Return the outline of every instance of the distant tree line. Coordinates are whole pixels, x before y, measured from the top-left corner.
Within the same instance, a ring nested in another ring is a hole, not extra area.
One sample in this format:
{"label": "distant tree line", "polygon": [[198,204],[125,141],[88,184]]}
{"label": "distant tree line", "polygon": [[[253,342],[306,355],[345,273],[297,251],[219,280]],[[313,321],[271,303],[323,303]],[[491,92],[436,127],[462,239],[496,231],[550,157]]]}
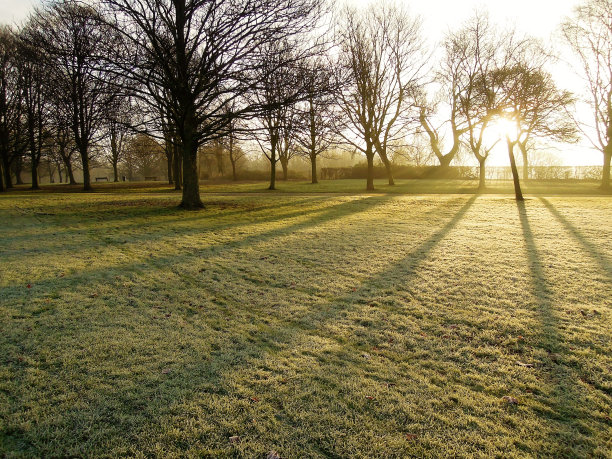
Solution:
{"label": "distant tree line", "polygon": [[537,139],[576,142],[582,132],[603,155],[602,187],[610,188],[612,67],[612,0],[587,0],[560,26],[564,37],[582,65],[594,122],[577,122],[574,107],[576,96],[558,87],[548,68],[553,56],[541,42],[492,25],[485,14],[477,13],[455,30],[448,32],[438,49],[428,49],[419,19],[392,3],[373,4],[363,10],[346,6],[338,9],[321,0],[102,0],[91,2],[56,0],[34,11],[20,28],[0,28],[0,191],[21,183],[24,166],[30,167],[32,188],[37,189],[41,160],[65,172],[66,181],[75,184],[74,168],[83,169],[83,190],[91,190],[90,162],[103,160],[113,168],[113,179],[118,182],[120,165],[130,175],[163,157],[168,181],[182,192],[181,207],[200,208],[199,181],[203,158],[224,174],[228,159],[235,180],[246,142],[257,146],[270,164],[270,189],[274,189],[278,162],[286,180],[290,159],[300,155],[310,162],[312,182],[317,182],[317,160],[339,147],[363,155],[366,162],[366,189],[374,189],[375,158],[384,166],[389,185],[393,185],[393,157],[411,149],[428,149],[441,169],[448,168],[462,151],[469,151],[479,163],[480,187],[485,187],[486,162],[498,141],[506,144],[517,199],[522,199],[516,156],[520,153],[525,175]]}

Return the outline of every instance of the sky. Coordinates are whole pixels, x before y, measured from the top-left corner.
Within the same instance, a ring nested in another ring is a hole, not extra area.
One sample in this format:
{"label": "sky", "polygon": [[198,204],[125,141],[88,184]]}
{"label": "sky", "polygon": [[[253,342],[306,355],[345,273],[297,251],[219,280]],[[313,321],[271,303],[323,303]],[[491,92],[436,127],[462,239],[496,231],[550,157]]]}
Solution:
{"label": "sky", "polygon": [[[575,6],[581,2],[576,0],[403,0],[409,11],[422,17],[425,34],[432,44],[436,43],[450,30],[457,27],[477,9],[481,11],[488,11],[492,22],[504,26],[516,26],[517,30],[559,46],[560,52],[565,52],[556,36],[558,28],[563,19],[571,14]],[[589,148],[586,141],[579,145],[566,147],[554,153],[567,165],[591,164],[598,165],[602,163],[602,154]],[[42,0],[0,0],[0,23],[13,24],[23,21],[34,6],[40,4]],[[578,93],[582,90],[582,82],[568,66],[559,65],[554,68],[554,75],[560,86]],[[502,164],[506,161],[502,151],[498,151],[491,159],[491,164]],[[370,0],[347,0],[348,3],[360,7],[368,4]]]}
{"label": "sky", "polygon": [[12,24],[20,22],[27,17],[27,15],[32,9],[34,5],[40,4],[39,0],[0,0],[0,23],[5,24]]}

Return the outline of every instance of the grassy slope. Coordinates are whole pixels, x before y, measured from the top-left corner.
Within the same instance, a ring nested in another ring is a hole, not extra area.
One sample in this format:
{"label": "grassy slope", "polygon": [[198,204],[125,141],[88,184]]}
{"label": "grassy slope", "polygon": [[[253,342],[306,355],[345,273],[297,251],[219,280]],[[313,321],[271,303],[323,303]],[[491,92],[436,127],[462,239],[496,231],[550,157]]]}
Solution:
{"label": "grassy slope", "polygon": [[[175,208],[176,194],[135,192],[122,194],[11,194],[0,197],[0,453],[10,456],[229,456],[262,457],[274,449],[284,457],[521,456],[611,456],[612,374],[611,310],[612,252],[609,236],[612,208],[610,198],[531,198],[521,208],[508,196],[210,196],[204,213],[186,213]],[[505,402],[503,396],[516,397],[518,406]]]}

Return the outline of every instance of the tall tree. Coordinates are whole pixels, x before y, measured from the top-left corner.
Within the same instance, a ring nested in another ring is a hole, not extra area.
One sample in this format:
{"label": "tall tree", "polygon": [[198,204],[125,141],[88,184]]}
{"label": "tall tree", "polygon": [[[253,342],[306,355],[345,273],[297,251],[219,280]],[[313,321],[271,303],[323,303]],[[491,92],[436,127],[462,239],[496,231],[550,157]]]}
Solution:
{"label": "tall tree", "polygon": [[344,10],[338,25],[339,56],[337,66],[338,97],[342,114],[346,121],[340,125],[339,135],[354,148],[365,154],[368,165],[367,190],[374,190],[373,177],[374,154],[378,154],[386,168],[390,186],[394,183],[388,152],[389,146],[403,137],[406,125],[413,121],[410,108],[418,87],[425,61],[423,57],[424,44],[421,38],[421,23],[399,7],[384,4],[370,7],[362,13],[348,7]]}
{"label": "tall tree", "polygon": [[336,141],[336,125],[337,107],[334,97],[335,91],[333,73],[329,67],[329,61],[322,56],[316,56],[305,61],[300,67],[300,72],[304,85],[304,100],[295,135],[296,144],[311,163],[311,183],[318,184],[317,169],[317,159],[329,149]]}
{"label": "tall tree", "polygon": [[68,124],[59,119],[51,128],[53,139],[53,148],[55,151],[55,155],[60,159],[66,173],[66,177],[70,185],[76,185],[73,168],[73,157],[77,150],[74,144],[74,140]]}
{"label": "tall tree", "polygon": [[47,57],[41,49],[33,45],[30,40],[34,24],[30,21],[20,33],[19,54],[18,69],[19,67],[21,96],[23,103],[25,119],[25,126],[31,171],[31,188],[35,190],[39,189],[38,169],[42,154],[45,138],[48,134],[47,127],[49,120],[48,111],[50,98],[49,93],[49,67]]}
{"label": "tall tree", "polygon": [[0,191],[12,187],[11,170],[17,157],[22,155],[26,144],[21,126],[23,113],[23,101],[20,74],[18,70],[18,41],[11,29],[5,26],[0,26],[0,176]]}
{"label": "tall tree", "polygon": [[109,149],[107,157],[113,168],[114,182],[119,182],[119,177],[118,166],[124,152],[125,146],[131,130],[131,113],[132,109],[129,98],[118,95],[113,102],[108,105],[107,115],[103,127],[105,128],[109,145]]}
{"label": "tall tree", "polygon": [[288,161],[293,153],[292,146],[294,139],[293,135],[297,119],[297,103],[303,95],[303,81],[296,65],[298,54],[294,53],[295,44],[288,41],[272,44],[265,48],[266,55],[265,64],[260,70],[260,83],[257,89],[250,95],[251,103],[262,107],[256,118],[257,123],[253,130],[254,137],[270,164],[270,184],[268,189],[274,190],[276,186],[276,169],[278,161],[282,161],[283,172],[286,179]]}
{"label": "tall tree", "polygon": [[232,180],[237,182],[238,178],[237,170],[239,162],[245,157],[246,152],[238,145],[241,121],[240,119],[232,119],[228,122],[226,134],[223,138],[222,141],[228,153],[228,155],[232,169]]}
{"label": "tall tree", "polygon": [[[500,140],[487,135],[495,116],[494,98],[490,97],[492,90],[488,74],[496,68],[505,65],[505,50],[511,49],[515,40],[512,32],[498,32],[498,28],[491,24],[487,15],[476,12],[461,28],[448,34],[444,40],[446,80],[456,80],[448,85],[456,89],[449,92],[457,94],[456,106],[459,117],[463,120],[463,128],[458,130],[456,122],[451,124],[454,128],[454,139],[453,148],[458,148],[456,135],[463,131],[463,142],[467,144],[479,163],[479,189],[485,189],[485,172],[486,162],[492,150]],[[434,150],[441,164],[445,161],[439,148]],[[451,147],[450,155],[456,155]]]}
{"label": "tall tree", "polygon": [[92,145],[98,138],[107,113],[108,105],[115,97],[115,93],[109,90],[109,75],[102,67],[103,57],[107,57],[113,48],[117,46],[117,39],[112,30],[104,25],[96,8],[76,0],[63,0],[52,4],[34,14],[32,18],[32,30],[28,39],[32,44],[43,48],[54,70],[55,81],[53,86],[56,91],[61,91],[66,94],[75,144],[79,152],[83,169],[84,190],[92,190],[89,170],[90,150]]}
{"label": "tall tree", "polygon": [[519,61],[514,65],[494,70],[491,74],[492,86],[496,87],[496,110],[499,117],[507,122],[506,140],[517,200],[523,200],[514,152],[514,148],[534,137],[545,137],[557,140],[573,140],[575,136],[575,128],[569,121],[566,115],[568,107],[572,105],[574,101],[572,94],[558,89],[550,74],[545,71],[539,66],[529,66],[535,60],[526,54],[527,59]]}
{"label": "tall tree", "polygon": [[587,126],[580,125],[582,131],[591,142],[595,148],[603,153],[602,189],[610,189],[610,172],[612,153],[612,0],[588,0],[576,8],[574,15],[563,23],[562,30],[567,42],[579,58],[590,98],[590,103],[592,107],[595,133],[591,134]]}
{"label": "tall tree", "polygon": [[[323,0],[102,0],[115,15],[114,27],[124,36],[126,44],[126,59],[115,63],[117,73],[129,75],[139,97],[163,108],[173,120],[183,163],[183,194],[181,206],[190,209],[203,207],[200,197],[197,165],[198,147],[222,136],[233,116],[225,108],[257,86],[264,63],[261,50],[268,44],[279,42],[289,37],[310,32],[314,27],[321,11]],[[164,98],[149,90],[153,86],[164,88],[166,92]],[[251,111],[252,107],[242,106],[240,112],[245,113]]]}

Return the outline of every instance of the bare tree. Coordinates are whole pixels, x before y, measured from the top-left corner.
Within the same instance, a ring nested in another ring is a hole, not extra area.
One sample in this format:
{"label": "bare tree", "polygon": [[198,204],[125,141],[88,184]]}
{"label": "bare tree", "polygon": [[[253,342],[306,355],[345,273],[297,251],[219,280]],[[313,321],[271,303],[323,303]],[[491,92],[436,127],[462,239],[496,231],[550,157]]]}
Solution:
{"label": "bare tree", "polygon": [[240,131],[239,125],[241,121],[238,119],[231,119],[227,126],[227,131],[226,135],[222,140],[226,149],[227,149],[228,155],[232,169],[232,180],[237,182],[238,178],[237,168],[242,159],[246,156],[246,152],[242,149],[238,143],[239,139],[238,135]]}
{"label": "bare tree", "polygon": [[260,83],[249,97],[253,104],[261,107],[252,130],[253,135],[261,150],[270,163],[270,182],[269,189],[274,191],[276,184],[276,167],[279,160],[283,169],[283,178],[287,180],[287,168],[289,160],[295,155],[295,136],[299,114],[298,104],[305,95],[305,88],[304,81],[296,63],[300,58],[301,53],[296,52],[296,44],[288,41],[272,44],[266,47],[265,65],[261,67]]}
{"label": "bare tree", "polygon": [[300,65],[299,71],[303,82],[304,92],[304,101],[300,103],[300,111],[295,132],[295,144],[301,151],[300,153],[308,158],[311,164],[311,182],[314,184],[318,183],[317,172],[317,158],[325,153],[330,147],[336,143],[337,106],[334,99],[334,76],[328,60],[324,56],[320,55],[307,60]]}
{"label": "bare tree", "polygon": [[[11,188],[13,184],[11,170],[16,163],[20,162],[26,146],[24,132],[22,128],[23,106],[23,97],[18,63],[19,57],[19,47],[18,40],[10,28],[1,25],[0,30],[0,191]],[[16,181],[20,183],[20,176]]]}
{"label": "bare tree", "polygon": [[590,99],[590,103],[593,109],[594,135],[589,132],[588,126],[581,125],[581,130],[591,142],[595,148],[602,152],[604,157],[602,179],[602,188],[610,189],[610,170],[612,154],[612,0],[588,0],[583,4],[577,7],[573,17],[566,20],[561,27],[566,40],[580,60]]}
{"label": "bare tree", "polygon": [[346,121],[340,125],[339,134],[351,147],[365,154],[368,165],[367,190],[374,190],[373,175],[374,156],[377,152],[386,168],[390,186],[394,183],[387,149],[403,136],[406,126],[413,121],[410,110],[420,79],[424,64],[423,54],[424,46],[421,37],[421,23],[399,7],[384,4],[369,7],[363,14],[346,7],[339,21],[337,38],[340,50],[336,73],[338,88],[338,97],[342,114]]}
{"label": "bare tree", "polygon": [[33,45],[43,48],[53,70],[55,80],[52,86],[55,91],[63,92],[66,96],[74,140],[81,157],[85,190],[91,190],[89,169],[90,149],[101,133],[101,128],[106,116],[108,103],[113,100],[115,93],[109,91],[108,75],[101,67],[101,57],[109,53],[111,49],[117,45],[116,38],[111,29],[103,25],[99,12],[94,7],[75,0],[65,0],[50,4],[44,9],[35,12],[31,19],[31,29],[27,40]]}
{"label": "bare tree", "polygon": [[109,149],[106,157],[113,167],[114,182],[119,182],[119,177],[118,166],[124,152],[125,146],[131,131],[131,112],[133,108],[130,103],[129,98],[117,95],[114,101],[108,104],[108,108],[106,118],[103,126],[106,131]]}
{"label": "bare tree", "polygon": [[280,131],[281,139],[278,150],[279,162],[281,163],[282,173],[282,181],[288,181],[288,168],[290,160],[299,155],[296,139],[297,137],[296,133],[300,115],[296,106],[290,104],[287,108],[285,121],[281,127]]}
{"label": "bare tree", "polygon": [[50,95],[48,90],[49,86],[49,68],[47,59],[41,49],[32,45],[30,41],[33,25],[30,21],[20,33],[18,65],[22,103],[24,108],[25,126],[31,171],[31,189],[39,189],[38,168],[42,155],[45,138],[48,134],[47,127],[49,120],[48,112]]}
{"label": "bare tree", "polygon": [[163,163],[164,150],[161,144],[154,138],[146,134],[138,133],[126,139],[123,155],[122,164],[127,171],[129,179],[132,180],[138,176],[144,179],[148,177],[155,176],[159,173]]}
{"label": "bare tree", "polygon": [[[220,0],[216,1],[194,0],[102,0],[115,15],[114,27],[124,36],[128,52],[125,60],[115,63],[117,72],[129,75],[139,97],[163,107],[173,121],[183,162],[183,191],[182,206],[191,209],[203,207],[200,197],[197,165],[198,147],[222,136],[233,116],[226,109],[230,103],[256,87],[263,63],[261,50],[268,44],[278,42],[292,36],[310,31],[314,26],[321,10],[322,0]],[[149,90],[152,85],[166,89],[164,96]],[[244,105],[239,112],[246,113],[253,109]]]}
{"label": "bare tree", "polygon": [[[458,129],[451,116],[451,126],[454,126],[453,147],[449,153],[453,157],[459,150],[457,135],[463,131],[463,141],[473,153],[479,164],[479,189],[485,189],[485,169],[486,161],[499,139],[491,141],[486,134],[495,116],[494,98],[490,97],[491,90],[489,86],[490,80],[487,75],[498,66],[504,66],[504,58],[503,51],[509,47],[514,40],[513,32],[500,33],[490,23],[487,15],[476,12],[460,29],[447,35],[444,41],[446,78],[447,85],[454,89],[449,92],[457,97],[451,97],[452,104],[456,104],[455,121],[458,114],[462,120],[462,128]],[[442,164],[445,160],[438,147],[437,156]]]}
{"label": "bare tree", "polygon": [[73,159],[74,155],[77,151],[71,131],[67,123],[64,123],[56,118],[53,122],[52,120],[53,126],[51,128],[53,140],[53,147],[55,156],[60,159],[66,173],[66,178],[70,185],[76,185],[73,169]]}
{"label": "bare tree", "polygon": [[573,104],[574,98],[569,92],[559,90],[550,75],[540,66],[531,66],[527,63],[534,63],[534,57],[527,54],[514,65],[494,70],[491,74],[492,81],[491,85],[496,87],[496,112],[499,117],[512,123],[512,132],[507,132],[506,140],[517,200],[523,200],[514,153],[514,148],[534,137],[545,137],[558,140],[575,140],[575,127],[570,123],[565,115],[569,106]]}
{"label": "bare tree", "polygon": [[[447,37],[444,46],[445,54],[435,78],[431,83],[440,88],[439,93],[432,97],[427,97],[424,93],[420,95],[418,103],[420,107],[419,120],[421,127],[428,137],[431,149],[440,163],[441,168],[448,167],[459,151],[461,146],[461,137],[469,130],[462,108],[462,102],[470,88],[470,74],[473,69],[468,66],[472,63],[469,55],[472,37],[466,38],[461,36],[466,31],[461,31],[456,35]],[[451,136],[451,145],[445,153],[444,149],[444,138],[443,133],[447,126]],[[441,107],[448,110],[448,116],[440,116]],[[443,119],[442,123],[436,124],[434,119]]]}

